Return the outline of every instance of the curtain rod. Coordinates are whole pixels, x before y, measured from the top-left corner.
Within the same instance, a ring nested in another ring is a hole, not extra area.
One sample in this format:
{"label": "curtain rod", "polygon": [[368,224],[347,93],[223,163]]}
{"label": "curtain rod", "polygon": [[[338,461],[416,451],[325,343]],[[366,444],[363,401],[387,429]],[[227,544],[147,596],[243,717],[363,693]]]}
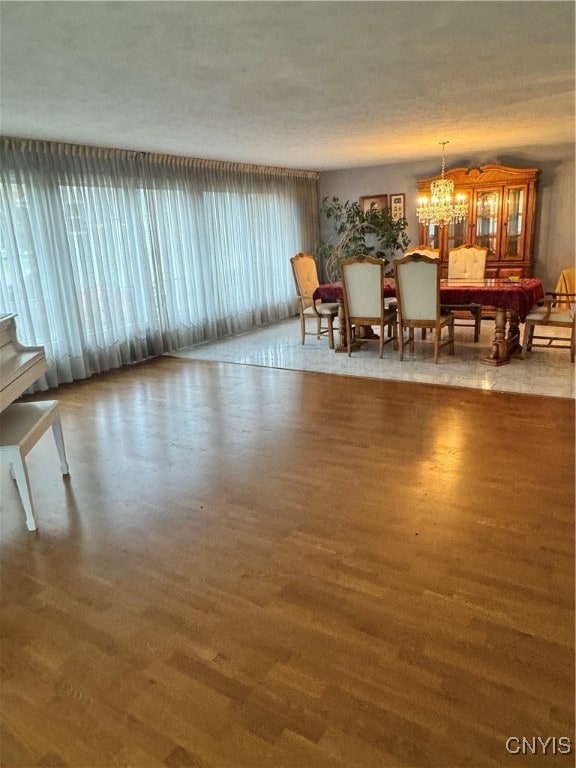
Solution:
{"label": "curtain rod", "polygon": [[84,152],[88,153],[93,156],[113,158],[117,157],[141,159],[151,162],[162,162],[199,168],[229,171],[238,171],[247,173],[278,174],[303,178],[318,179],[320,173],[313,171],[284,168],[263,165],[239,163],[231,160],[215,160],[128,149],[124,149],[50,141],[40,139],[4,136],[0,136],[3,146],[7,148],[12,144],[15,148],[19,145],[21,149],[27,149],[41,153],[52,151],[57,153],[68,152],[73,155],[79,155]]}

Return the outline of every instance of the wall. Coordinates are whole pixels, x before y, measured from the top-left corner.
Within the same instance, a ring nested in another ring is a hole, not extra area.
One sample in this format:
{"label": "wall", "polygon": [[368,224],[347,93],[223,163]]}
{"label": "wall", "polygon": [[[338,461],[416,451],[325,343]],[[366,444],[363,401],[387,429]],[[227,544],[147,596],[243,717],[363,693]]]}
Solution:
{"label": "wall", "polygon": [[[537,167],[541,170],[538,176],[534,250],[534,275],[542,280],[546,290],[554,290],[560,270],[575,265],[575,203],[575,159],[574,144],[532,147],[527,150],[516,150],[494,156],[479,155],[467,157],[454,157],[447,148],[447,169],[458,167],[476,168],[484,164],[495,163],[516,167]],[[416,214],[417,180],[438,174],[441,167],[440,150],[436,157],[420,161],[341,170],[321,173],[319,181],[319,200],[326,196],[335,196],[343,200],[356,200],[361,196],[376,194],[391,194],[404,192],[406,196],[406,216],[409,222],[408,232],[412,247],[419,244],[419,232]]]}

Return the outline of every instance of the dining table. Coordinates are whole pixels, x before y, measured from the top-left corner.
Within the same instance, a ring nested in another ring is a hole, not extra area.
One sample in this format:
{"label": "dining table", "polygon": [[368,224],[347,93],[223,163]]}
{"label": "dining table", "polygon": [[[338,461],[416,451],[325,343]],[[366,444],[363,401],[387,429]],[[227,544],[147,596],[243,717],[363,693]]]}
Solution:
{"label": "dining table", "polygon": [[[519,327],[533,306],[544,298],[544,288],[541,280],[536,278],[524,278],[517,280],[503,279],[490,279],[476,280],[447,278],[440,281],[440,300],[442,305],[446,307],[475,303],[495,309],[495,319],[494,334],[487,354],[483,354],[481,361],[486,364],[496,366],[507,364],[515,353],[521,348]],[[344,318],[342,282],[320,284],[313,293],[313,299],[339,303],[339,327],[340,339],[335,351],[341,352],[346,350],[346,327]],[[395,279],[388,277],[383,280],[382,290],[384,298],[394,298],[396,294]]]}

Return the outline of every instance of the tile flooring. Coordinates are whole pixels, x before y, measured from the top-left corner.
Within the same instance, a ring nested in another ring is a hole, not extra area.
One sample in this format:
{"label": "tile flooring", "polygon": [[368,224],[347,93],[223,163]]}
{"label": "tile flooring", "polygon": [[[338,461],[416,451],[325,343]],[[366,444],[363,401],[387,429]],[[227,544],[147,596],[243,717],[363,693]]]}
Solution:
{"label": "tile flooring", "polygon": [[422,343],[418,331],[414,354],[406,350],[403,363],[390,343],[385,346],[383,359],[379,359],[378,344],[365,344],[350,357],[345,353],[335,353],[329,349],[326,336],[318,340],[313,336],[307,336],[305,345],[300,344],[299,319],[291,319],[250,332],[180,350],[172,355],[184,358],[345,375],[475,388],[503,392],[511,392],[569,398],[575,399],[575,366],[570,361],[569,350],[536,347],[525,361],[515,357],[508,365],[496,367],[481,363],[481,358],[488,351],[494,330],[494,320],[483,320],[480,343],[474,344],[471,330],[457,326],[455,356],[448,355],[446,348],[441,351],[438,365],[433,363],[432,334]]}

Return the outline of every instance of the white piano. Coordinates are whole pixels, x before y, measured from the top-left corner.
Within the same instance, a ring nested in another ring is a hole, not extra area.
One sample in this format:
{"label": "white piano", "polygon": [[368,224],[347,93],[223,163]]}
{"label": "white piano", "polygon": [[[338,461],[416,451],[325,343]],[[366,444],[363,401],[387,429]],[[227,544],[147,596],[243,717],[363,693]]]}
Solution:
{"label": "white piano", "polygon": [[37,530],[30,484],[25,459],[26,455],[48,428],[52,427],[60,460],[63,476],[69,473],[57,400],[44,400],[36,402],[14,403],[47,369],[47,362],[43,347],[25,346],[18,341],[16,327],[16,316],[12,314],[0,315],[0,458],[10,464],[10,473],[17,486],[26,516],[26,523],[29,530]]}
{"label": "white piano", "polygon": [[43,347],[24,346],[18,340],[16,330],[16,317],[13,313],[0,316],[0,413],[2,412],[40,377],[46,372],[47,368],[46,358]]}

